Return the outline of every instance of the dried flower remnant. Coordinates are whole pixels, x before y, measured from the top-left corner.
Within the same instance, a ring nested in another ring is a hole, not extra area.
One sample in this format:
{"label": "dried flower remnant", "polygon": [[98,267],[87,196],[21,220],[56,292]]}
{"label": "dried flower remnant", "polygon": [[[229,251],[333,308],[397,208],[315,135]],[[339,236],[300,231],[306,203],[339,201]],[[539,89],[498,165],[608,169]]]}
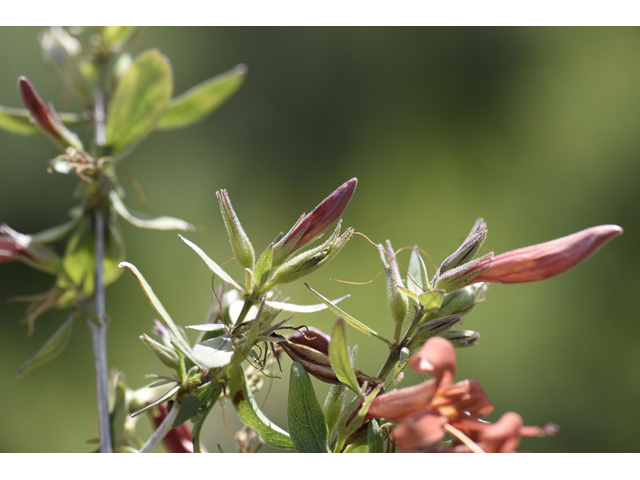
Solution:
{"label": "dried flower remnant", "polygon": [[616,225],[602,225],[589,228],[573,234],[543,243],[507,252],[484,261],[476,265],[472,271],[482,271],[475,277],[468,283],[484,282],[503,283],[519,283],[543,280],[561,274],[584,261],[595,253],[609,241],[623,233],[623,229]]}
{"label": "dried flower remnant", "polygon": [[[431,373],[435,378],[418,385],[386,393],[375,398],[372,402],[367,414],[367,418],[384,418],[398,422],[391,434],[398,447],[403,451],[424,450],[437,451],[446,431],[460,432],[466,440],[475,443],[473,451],[511,451],[518,445],[521,436],[543,436],[553,430],[540,427],[525,427],[513,420],[518,415],[511,412],[503,416],[504,421],[493,424],[480,420],[493,412],[493,406],[476,380],[469,380],[453,383],[456,366],[455,352],[449,341],[439,337],[435,337],[428,340],[420,350],[409,359],[409,366],[415,371],[422,374]],[[456,442],[450,451],[472,451],[468,445]]]}

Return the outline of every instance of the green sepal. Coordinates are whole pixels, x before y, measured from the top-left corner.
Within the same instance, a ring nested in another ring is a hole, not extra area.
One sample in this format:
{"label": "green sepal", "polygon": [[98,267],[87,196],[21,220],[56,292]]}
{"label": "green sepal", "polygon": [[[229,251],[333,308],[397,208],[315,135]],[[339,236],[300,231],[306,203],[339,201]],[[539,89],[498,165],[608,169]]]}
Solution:
{"label": "green sepal", "polygon": [[469,330],[451,330],[442,335],[442,336],[451,342],[454,347],[458,348],[467,347],[471,346],[476,345],[481,335],[477,332]]}
{"label": "green sepal", "polygon": [[408,267],[407,284],[408,289],[412,291],[415,295],[419,295],[430,288],[425,264],[420,255],[417,246],[415,246],[412,251]]}
{"label": "green sepal", "polygon": [[154,129],[168,105],[173,89],[173,77],[172,68],[167,58],[158,49],[151,49],[140,54],[119,81],[109,105],[106,129],[106,144],[111,147],[111,154],[115,155],[130,147],[141,140]]}
{"label": "green sepal", "polygon": [[73,322],[75,316],[72,311],[67,319],[45,342],[36,352],[33,356],[26,361],[20,368],[17,373],[17,377],[22,377],[34,369],[56,358],[67,346],[71,337]]}
{"label": "green sepal", "polygon": [[264,284],[268,281],[272,266],[274,244],[272,242],[264,251],[258,259],[258,260],[253,271],[254,279],[257,288],[258,287]]}
{"label": "green sepal", "polygon": [[303,365],[298,362],[293,362],[291,369],[288,403],[288,420],[291,439],[298,453],[330,453],[329,444],[329,433],[323,412],[318,402],[309,376]]}
{"label": "green sepal", "polygon": [[161,118],[156,128],[164,130],[183,128],[201,121],[220,106],[242,85],[248,68],[241,64],[228,71],[216,76],[197,85],[171,100],[167,109]]}
{"label": "green sepal", "polygon": [[109,413],[112,436],[112,443],[117,446],[120,439],[125,431],[125,426],[129,413],[126,398],[126,386],[124,382],[124,377],[122,372],[111,372],[109,386]]}
{"label": "green sepal", "polygon": [[355,392],[358,393],[360,389],[354,372],[350,363],[346,336],[345,323],[344,319],[338,318],[333,328],[331,335],[331,340],[329,344],[329,356],[331,365],[339,380]]}
{"label": "green sepal", "polygon": [[443,290],[432,290],[418,295],[419,302],[423,307],[423,312],[431,312],[436,311],[440,308],[445,291]]}
{"label": "green sepal", "polygon": [[35,242],[43,244],[54,243],[63,240],[72,232],[74,228],[82,218],[82,215],[77,215],[70,220],[64,223],[44,230],[34,234],[29,235]]}
{"label": "green sepal", "polygon": [[344,410],[347,390],[347,386],[343,384],[334,384],[330,386],[323,408],[323,411],[330,436],[338,422],[343,411]]}
{"label": "green sepal", "polygon": [[368,425],[368,453],[384,453],[384,444],[383,440],[378,423],[375,419],[371,419]]}
{"label": "green sepal", "polygon": [[289,434],[269,420],[262,412],[247,385],[244,371],[240,365],[236,365],[229,369],[228,376],[229,396],[240,418],[244,424],[252,428],[258,432],[265,442],[274,447],[285,449],[290,449],[295,447]]}
{"label": "green sepal", "polygon": [[182,403],[172,426],[174,429],[191,418],[210,397],[215,405],[222,391],[222,385],[216,381],[212,381],[199,387],[188,395],[186,399]]}
{"label": "green sepal", "polygon": [[255,260],[255,251],[238,218],[233,208],[226,190],[222,190],[216,193],[224,223],[235,259],[244,268],[253,269]]}
{"label": "green sepal", "polygon": [[170,230],[178,230],[191,232],[195,231],[195,227],[191,224],[183,220],[174,217],[164,216],[154,217],[128,208],[124,203],[116,191],[112,190],[108,195],[114,210],[125,220],[136,227],[140,228],[165,231]]}

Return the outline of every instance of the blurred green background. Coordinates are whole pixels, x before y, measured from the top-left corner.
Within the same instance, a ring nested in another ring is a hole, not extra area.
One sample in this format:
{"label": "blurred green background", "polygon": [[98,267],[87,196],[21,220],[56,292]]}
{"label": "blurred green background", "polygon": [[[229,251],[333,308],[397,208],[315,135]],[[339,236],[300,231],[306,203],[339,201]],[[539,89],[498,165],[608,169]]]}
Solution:
{"label": "blurred green background", "polygon": [[[225,187],[244,226],[258,251],[347,179],[357,176],[360,184],[343,220],[378,243],[389,237],[395,248],[419,244],[438,264],[458,247],[479,215],[490,226],[485,248],[498,253],[559,237],[597,224],[616,223],[626,232],[577,269],[541,283],[490,286],[486,302],[465,318],[463,327],[481,332],[480,345],[459,351],[457,379],[476,378],[496,407],[490,421],[510,410],[520,413],[526,424],[559,423],[564,433],[559,439],[523,439],[520,449],[542,452],[639,451],[640,350],[638,346],[638,207],[640,192],[640,31],[636,28],[148,28],[141,48],[158,47],[170,58],[175,70],[175,94],[242,62],[249,66],[248,78],[237,94],[204,122],[187,130],[153,133],[126,160],[156,212],[181,217],[205,228],[204,232],[187,235],[220,263],[231,256],[214,192]],[[53,280],[19,263],[0,264],[0,452],[89,451],[84,442],[97,434],[92,356],[87,328],[77,322],[69,348],[54,361],[17,380],[16,371],[65,318],[64,312],[50,312],[39,320],[33,338],[19,324],[25,305],[5,302],[11,296],[43,292]],[[75,178],[46,174],[46,163],[58,153],[45,138],[21,137],[0,131],[0,220],[21,232],[32,233],[65,221],[73,201]],[[209,305],[210,271],[172,232],[141,231],[126,224],[121,227],[127,244],[127,259],[139,267],[178,324],[201,323]],[[127,272],[107,290],[110,364],[125,372],[130,387],[144,386],[146,373],[168,373],[137,337],[151,330],[154,314],[132,276]],[[364,283],[381,269],[377,251],[361,237],[354,237],[334,262],[305,281],[330,298],[352,293],[343,309],[385,335],[392,332],[382,277],[365,287],[331,282],[329,277]],[[0,105],[20,107],[16,78],[26,74],[44,99],[61,101],[62,81],[41,64],[37,29],[0,27]],[[372,375],[379,369],[384,348],[350,329],[349,342],[359,344],[357,367]],[[204,429],[208,449],[234,451],[233,439],[222,428],[220,407],[215,408]],[[289,362],[281,379],[274,382],[264,412],[286,428],[285,398]],[[317,303],[301,284],[282,287],[296,303]],[[327,313],[295,319],[328,331],[335,318]],[[234,410],[225,409],[230,427],[239,426]],[[140,421],[142,437],[151,432],[146,419]],[[127,203],[141,210],[131,188]],[[321,403],[326,388],[314,380]],[[398,256],[407,265],[409,253]]]}

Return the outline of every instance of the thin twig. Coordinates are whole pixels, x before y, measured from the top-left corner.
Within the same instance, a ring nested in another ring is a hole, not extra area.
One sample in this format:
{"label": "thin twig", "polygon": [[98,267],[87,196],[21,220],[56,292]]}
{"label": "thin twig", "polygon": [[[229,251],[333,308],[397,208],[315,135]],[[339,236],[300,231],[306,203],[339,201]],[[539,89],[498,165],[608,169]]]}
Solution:
{"label": "thin twig", "polygon": [[175,401],[172,407],[163,421],[139,451],[139,453],[152,453],[159,444],[169,432],[172,428],[173,423],[179,411],[179,404]]}

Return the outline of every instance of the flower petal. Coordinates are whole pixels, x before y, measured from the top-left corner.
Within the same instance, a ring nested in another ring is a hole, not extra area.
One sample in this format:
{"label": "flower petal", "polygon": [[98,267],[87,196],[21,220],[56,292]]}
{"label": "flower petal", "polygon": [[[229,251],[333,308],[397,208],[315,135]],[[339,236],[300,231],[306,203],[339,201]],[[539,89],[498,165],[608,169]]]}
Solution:
{"label": "flower petal", "polygon": [[378,396],[373,400],[367,413],[367,418],[385,418],[390,420],[399,421],[424,410],[428,408],[437,390],[437,383],[434,381],[429,381],[414,386],[388,392]]}
{"label": "flower petal", "polygon": [[454,349],[450,342],[440,337],[434,337],[426,341],[419,351],[411,356],[408,363],[411,368],[418,373],[432,373],[435,377],[438,391],[445,391],[452,385],[456,367],[456,358]]}
{"label": "flower petal", "polygon": [[431,410],[424,413],[407,418],[393,429],[392,434],[394,440],[399,448],[403,451],[428,449],[437,445],[443,439],[445,432],[444,427],[447,422],[447,418],[438,414],[435,410]]}
{"label": "flower petal", "polygon": [[432,401],[432,406],[439,409],[441,413],[452,419],[468,417],[477,418],[483,418],[488,415],[493,411],[494,407],[484,392],[482,388],[476,380],[464,380],[453,384],[445,393],[441,393]]}

